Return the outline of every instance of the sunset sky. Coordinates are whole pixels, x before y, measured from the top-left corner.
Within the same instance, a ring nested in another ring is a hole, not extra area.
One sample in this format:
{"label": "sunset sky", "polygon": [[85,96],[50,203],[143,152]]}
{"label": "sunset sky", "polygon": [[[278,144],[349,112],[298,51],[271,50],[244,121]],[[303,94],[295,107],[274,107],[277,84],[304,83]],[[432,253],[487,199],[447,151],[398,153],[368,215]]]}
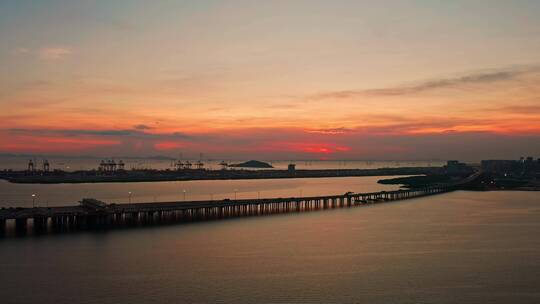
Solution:
{"label": "sunset sky", "polygon": [[451,159],[515,158],[528,155],[540,157],[540,1],[315,1],[40,1],[0,0],[0,153],[54,155],[139,156],[159,155],[197,157],[201,151],[210,158],[303,159]]}

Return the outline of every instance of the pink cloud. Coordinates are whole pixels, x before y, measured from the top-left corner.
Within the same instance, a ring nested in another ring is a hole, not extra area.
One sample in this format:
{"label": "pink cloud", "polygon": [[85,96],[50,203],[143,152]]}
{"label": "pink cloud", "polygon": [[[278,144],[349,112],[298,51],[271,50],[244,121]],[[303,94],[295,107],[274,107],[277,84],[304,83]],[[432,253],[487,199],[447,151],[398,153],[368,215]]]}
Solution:
{"label": "pink cloud", "polygon": [[66,47],[54,46],[56,47],[45,47],[40,49],[39,52],[41,58],[48,60],[54,60],[61,59],[72,54],[73,53],[71,49]]}
{"label": "pink cloud", "polygon": [[95,138],[97,137],[49,137],[19,136],[13,137],[13,136],[8,139],[0,140],[0,150],[8,152],[39,152],[43,153],[58,152],[72,152],[85,151],[102,146],[108,146],[119,145],[122,143],[118,140]]}

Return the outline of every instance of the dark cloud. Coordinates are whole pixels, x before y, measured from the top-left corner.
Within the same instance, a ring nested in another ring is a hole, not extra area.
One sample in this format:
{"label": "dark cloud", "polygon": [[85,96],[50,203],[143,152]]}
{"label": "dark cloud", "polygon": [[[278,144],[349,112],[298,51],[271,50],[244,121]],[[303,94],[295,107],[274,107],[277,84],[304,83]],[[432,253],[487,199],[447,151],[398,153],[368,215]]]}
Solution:
{"label": "dark cloud", "polygon": [[508,106],[496,108],[488,108],[482,110],[484,111],[495,112],[509,114],[530,115],[540,115],[540,102],[539,100],[539,105],[522,105]]}
{"label": "dark cloud", "polygon": [[137,125],[136,126],[135,124],[134,129],[139,130],[149,130],[154,128],[149,126],[148,126],[144,124],[139,124]]}
{"label": "dark cloud", "polygon": [[14,128],[6,130],[9,132],[16,133],[22,133],[34,136],[64,136],[68,137],[81,136],[92,136],[115,137],[132,137],[150,139],[184,139],[182,140],[194,139],[195,138],[182,132],[166,133],[147,133],[142,130],[134,129],[112,130],[98,130],[76,129],[35,129]]}
{"label": "dark cloud", "polygon": [[175,132],[169,135],[164,135],[167,136],[172,137],[180,139],[189,139],[194,140],[206,137],[204,136],[197,137],[190,135],[186,134],[182,132]]}
{"label": "dark cloud", "polygon": [[64,134],[69,135],[89,135],[108,136],[126,136],[139,134],[141,133],[133,130],[66,130],[61,132]]}
{"label": "dark cloud", "polygon": [[107,136],[122,136],[133,135],[140,132],[133,130],[95,130],[73,129],[32,129],[14,128],[12,129],[8,129],[8,131],[18,133],[27,133],[33,135],[54,135],[73,136],[84,135]]}
{"label": "dark cloud", "polygon": [[324,134],[340,134],[351,133],[355,131],[356,130],[348,128],[342,127],[338,128],[334,128],[316,129],[310,129],[305,131],[309,133]]}
{"label": "dark cloud", "polygon": [[496,82],[510,81],[515,80],[521,76],[528,73],[536,73],[540,72],[540,65],[532,65],[530,66],[518,67],[510,68],[502,70],[486,72],[472,74],[454,78],[434,79],[412,85],[362,90],[346,90],[324,93],[313,96],[314,99],[325,99],[329,98],[338,99],[343,99],[352,98],[360,96],[400,96],[417,94],[439,89],[457,89],[464,88],[471,85],[475,85],[488,84]]}
{"label": "dark cloud", "polygon": [[430,90],[459,87],[465,85],[489,83],[514,79],[516,76],[521,75],[524,71],[504,71],[502,72],[486,73],[466,76],[450,79],[431,80],[417,85],[406,87],[387,88],[368,90],[363,91],[364,94],[375,95],[406,95],[420,93]]}

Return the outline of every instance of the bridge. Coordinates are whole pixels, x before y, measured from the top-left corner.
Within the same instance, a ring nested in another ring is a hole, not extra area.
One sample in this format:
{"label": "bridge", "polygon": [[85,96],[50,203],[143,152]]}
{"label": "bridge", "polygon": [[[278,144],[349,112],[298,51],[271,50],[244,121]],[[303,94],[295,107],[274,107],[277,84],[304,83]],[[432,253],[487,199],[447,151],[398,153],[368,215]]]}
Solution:
{"label": "bridge", "polygon": [[93,199],[83,199],[78,206],[21,208],[6,208],[0,209],[0,233],[4,235],[7,227],[14,224],[16,235],[24,235],[28,233],[39,234],[50,232],[69,232],[87,230],[103,230],[117,228],[164,224],[183,223],[197,221],[212,220],[246,216],[258,216],[283,213],[313,211],[366,205],[415,198],[448,192],[460,189],[477,179],[481,173],[477,172],[472,175],[458,182],[432,185],[427,187],[404,190],[374,192],[370,193],[356,193],[350,192],[340,195],[256,199],[193,201],[142,203],[109,204]]}

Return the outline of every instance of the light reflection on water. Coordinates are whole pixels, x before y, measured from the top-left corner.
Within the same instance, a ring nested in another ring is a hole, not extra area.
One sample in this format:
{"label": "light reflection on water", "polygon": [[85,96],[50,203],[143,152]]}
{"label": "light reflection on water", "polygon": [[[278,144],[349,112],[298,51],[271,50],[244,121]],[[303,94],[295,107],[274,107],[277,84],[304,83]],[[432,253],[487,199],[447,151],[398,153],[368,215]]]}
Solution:
{"label": "light reflection on water", "polygon": [[0,297],[3,303],[215,303],[287,303],[296,302],[319,303],[538,303],[540,299],[540,238],[540,200],[537,192],[468,192],[460,191],[441,195],[365,207],[198,223],[197,224],[95,233],[68,234],[30,238],[0,240]]}
{"label": "light reflection on water", "polygon": [[349,191],[356,192],[368,192],[399,189],[397,185],[385,185],[377,184],[378,180],[385,177],[366,177],[312,178],[252,180],[224,180],[160,182],[121,183],[54,184],[15,184],[0,180],[0,207],[32,207],[32,194],[36,194],[36,206],[50,206],[71,205],[75,204],[84,197],[91,197],[102,200],[108,203],[125,203],[129,201],[129,192],[131,192],[131,202],[170,201],[224,199],[244,198],[291,197],[342,194]]}

